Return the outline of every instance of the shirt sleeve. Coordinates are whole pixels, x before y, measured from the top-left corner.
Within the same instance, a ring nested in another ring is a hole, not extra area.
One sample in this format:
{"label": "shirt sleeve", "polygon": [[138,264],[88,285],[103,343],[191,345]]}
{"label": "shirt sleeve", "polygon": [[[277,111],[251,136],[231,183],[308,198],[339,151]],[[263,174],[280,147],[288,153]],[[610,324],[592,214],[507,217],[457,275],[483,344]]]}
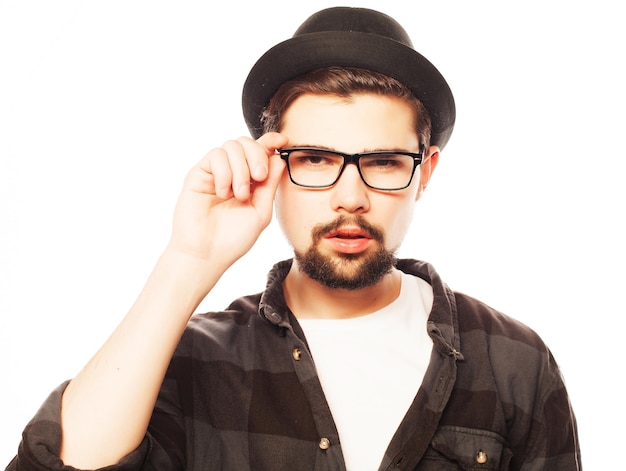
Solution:
{"label": "shirt sleeve", "polygon": [[[76,468],[64,465],[60,458],[61,434],[60,415],[62,395],[69,382],[65,382],[55,389],[44,402],[36,414],[24,430],[17,455],[7,467],[5,471],[75,471]],[[146,459],[149,450],[153,448],[149,437],[147,436],[138,448],[125,457],[116,465],[102,468],[107,471],[135,471],[155,468],[143,467],[147,463]]]}
{"label": "shirt sleeve", "polygon": [[524,448],[519,450],[518,458],[522,458],[519,469],[525,471],[551,469],[581,470],[582,468],[577,429],[577,423],[561,373],[551,353],[548,352],[549,363],[543,383],[545,388],[540,389],[531,428]]}

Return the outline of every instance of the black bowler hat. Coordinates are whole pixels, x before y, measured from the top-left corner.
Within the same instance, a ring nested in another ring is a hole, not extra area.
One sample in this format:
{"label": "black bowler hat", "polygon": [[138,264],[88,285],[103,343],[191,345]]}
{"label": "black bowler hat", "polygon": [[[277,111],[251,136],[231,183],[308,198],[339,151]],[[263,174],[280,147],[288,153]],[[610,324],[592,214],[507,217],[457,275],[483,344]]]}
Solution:
{"label": "black bowler hat", "polygon": [[430,114],[432,121],[431,145],[436,145],[443,149],[451,135],[455,120],[455,104],[451,90],[441,73],[424,57],[414,50],[409,36],[400,24],[388,15],[369,9],[345,7],[336,7],[319,11],[308,18],[298,29],[292,38],[278,44],[265,53],[252,68],[244,85],[242,101],[244,117],[252,136],[258,138],[262,133],[261,115],[271,98],[283,83],[309,71],[332,66],[362,68],[382,73],[396,79],[408,87],[424,105]]}

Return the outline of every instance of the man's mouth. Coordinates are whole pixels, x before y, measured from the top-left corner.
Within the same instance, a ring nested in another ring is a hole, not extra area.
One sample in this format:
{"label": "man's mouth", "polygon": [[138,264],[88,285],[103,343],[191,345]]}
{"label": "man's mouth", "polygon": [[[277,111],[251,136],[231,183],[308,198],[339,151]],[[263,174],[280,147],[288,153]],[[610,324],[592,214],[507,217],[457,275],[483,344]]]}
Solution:
{"label": "man's mouth", "polygon": [[329,242],[331,247],[336,251],[340,253],[353,254],[364,252],[369,246],[373,238],[369,233],[359,228],[351,227],[343,227],[329,232],[324,238]]}
{"label": "man's mouth", "polygon": [[325,238],[353,239],[372,239],[372,236],[368,233],[359,228],[340,228],[329,233]]}

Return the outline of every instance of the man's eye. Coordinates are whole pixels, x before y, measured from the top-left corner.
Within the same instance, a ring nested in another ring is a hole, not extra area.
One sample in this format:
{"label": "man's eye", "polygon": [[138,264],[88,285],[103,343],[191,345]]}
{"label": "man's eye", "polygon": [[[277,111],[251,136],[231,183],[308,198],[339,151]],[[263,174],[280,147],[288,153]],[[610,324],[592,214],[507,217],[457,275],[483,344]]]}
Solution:
{"label": "man's eye", "polygon": [[373,168],[380,167],[380,168],[391,169],[400,167],[403,164],[398,159],[394,158],[374,158],[376,159],[371,159],[364,162],[365,166]]}
{"label": "man's eye", "polygon": [[292,155],[292,164],[296,165],[307,166],[313,166],[317,167],[322,166],[330,166],[335,165],[340,162],[341,158],[334,158],[328,155],[311,153],[312,154],[296,154]]}
{"label": "man's eye", "polygon": [[314,165],[317,164],[322,164],[328,161],[329,160],[321,156],[311,155],[307,155],[309,156],[305,156],[299,157],[299,161],[303,163]]}
{"label": "man's eye", "polygon": [[375,162],[377,166],[381,166],[394,167],[399,165],[398,161],[394,159],[380,159],[376,161]]}

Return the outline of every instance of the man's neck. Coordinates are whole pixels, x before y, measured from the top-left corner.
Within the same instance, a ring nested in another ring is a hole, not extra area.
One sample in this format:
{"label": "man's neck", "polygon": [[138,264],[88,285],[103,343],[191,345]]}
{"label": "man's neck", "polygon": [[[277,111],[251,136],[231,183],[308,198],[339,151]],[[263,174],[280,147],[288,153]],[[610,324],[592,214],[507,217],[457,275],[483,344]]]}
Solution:
{"label": "man's neck", "polygon": [[382,308],[394,301],[399,296],[401,285],[401,274],[398,269],[394,269],[376,284],[369,287],[355,290],[337,289],[327,287],[312,279],[299,270],[298,264],[295,260],[283,284],[284,295],[288,306],[297,318],[344,319],[357,317],[369,314]]}

